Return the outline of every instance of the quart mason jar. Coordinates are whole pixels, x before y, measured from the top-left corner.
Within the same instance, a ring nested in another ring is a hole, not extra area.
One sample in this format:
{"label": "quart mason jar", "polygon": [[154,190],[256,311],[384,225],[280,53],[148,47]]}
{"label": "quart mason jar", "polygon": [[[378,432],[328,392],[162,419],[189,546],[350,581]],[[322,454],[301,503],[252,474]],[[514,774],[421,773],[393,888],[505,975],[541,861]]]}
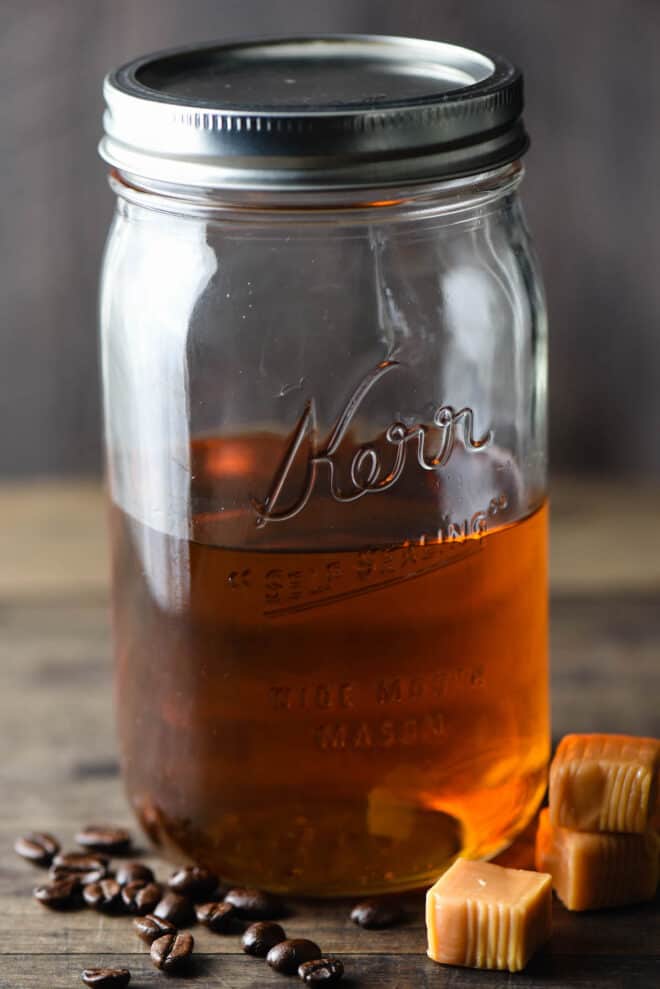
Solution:
{"label": "quart mason jar", "polygon": [[546,524],[546,324],[541,288],[518,195],[525,136],[520,73],[503,59],[440,43],[393,38],[336,36],[262,41],[184,49],[138,60],[108,76],[103,153],[118,204],[105,255],[101,315],[107,458],[112,520],[117,707],[123,772],[132,805],[145,830],[167,854],[205,864],[230,881],[296,893],[327,895],[412,888],[434,879],[456,854],[487,858],[506,846],[534,814],[545,786],[548,734]]}

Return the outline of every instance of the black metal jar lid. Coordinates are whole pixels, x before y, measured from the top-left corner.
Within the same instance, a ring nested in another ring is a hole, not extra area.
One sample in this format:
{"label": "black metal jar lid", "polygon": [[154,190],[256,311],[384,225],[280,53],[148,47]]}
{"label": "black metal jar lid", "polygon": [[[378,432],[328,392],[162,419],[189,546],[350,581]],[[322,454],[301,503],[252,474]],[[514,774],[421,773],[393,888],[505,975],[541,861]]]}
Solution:
{"label": "black metal jar lid", "polygon": [[521,72],[503,58],[444,43],[396,37],[335,35],[316,37],[262,39],[189,47],[143,56],[114,71],[105,79],[105,135],[99,149],[105,161],[132,175],[194,187],[257,190],[297,190],[381,187],[458,177],[502,165],[520,157],[528,143],[522,120],[523,96]]}

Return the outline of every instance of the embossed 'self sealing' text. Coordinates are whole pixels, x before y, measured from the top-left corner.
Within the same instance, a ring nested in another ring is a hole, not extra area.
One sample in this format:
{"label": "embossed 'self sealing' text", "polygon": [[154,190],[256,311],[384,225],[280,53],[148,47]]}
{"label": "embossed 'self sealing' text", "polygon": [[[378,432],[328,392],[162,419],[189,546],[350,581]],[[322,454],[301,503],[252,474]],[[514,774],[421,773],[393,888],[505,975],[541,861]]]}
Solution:
{"label": "embossed 'self sealing' text", "polygon": [[[464,448],[469,452],[478,452],[487,448],[492,440],[492,430],[487,431],[480,439],[475,439],[473,432],[474,412],[468,406],[456,411],[451,405],[439,405],[433,413],[431,426],[420,423],[408,426],[399,421],[392,422],[385,432],[385,438],[394,448],[393,461],[388,465],[384,464],[379,452],[371,445],[362,445],[355,451],[350,464],[351,489],[339,490],[335,475],[335,455],[367,395],[378,382],[401,365],[399,361],[387,360],[380,363],[358,384],[330,432],[328,439],[319,449],[316,445],[317,431],[316,404],[314,398],[308,400],[294,430],[291,441],[279,466],[268,494],[263,502],[251,499],[257,514],[257,524],[262,526],[269,522],[285,521],[294,517],[305,507],[315,488],[319,466],[324,463],[328,466],[330,495],[338,502],[352,502],[367,494],[378,493],[392,488],[402,475],[406,464],[409,445],[416,445],[416,459],[420,468],[428,471],[439,470],[447,464],[456,446],[458,431],[461,426]],[[310,437],[310,452],[302,490],[294,503],[278,511],[277,507],[305,437]],[[433,434],[436,441],[435,454],[428,449],[429,438]]]}

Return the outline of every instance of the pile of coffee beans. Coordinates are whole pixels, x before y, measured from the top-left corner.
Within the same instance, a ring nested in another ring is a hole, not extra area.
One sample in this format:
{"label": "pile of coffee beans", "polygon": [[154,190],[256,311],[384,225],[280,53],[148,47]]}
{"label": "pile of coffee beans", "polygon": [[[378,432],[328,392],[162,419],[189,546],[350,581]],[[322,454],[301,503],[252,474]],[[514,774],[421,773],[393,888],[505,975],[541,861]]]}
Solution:
{"label": "pile of coffee beans", "polygon": [[[134,915],[133,926],[137,935],[148,947],[153,964],[165,973],[185,973],[194,952],[194,937],[183,929],[197,922],[220,935],[241,934],[244,953],[265,960],[272,969],[284,975],[297,975],[308,985],[334,986],[343,976],[344,970],[341,960],[324,955],[318,944],[305,938],[288,938],[283,927],[277,921],[286,912],[280,898],[259,889],[221,887],[217,876],[201,866],[179,867],[164,884],[157,881],[152,869],[137,860],[111,868],[111,856],[132,854],[131,834],[122,828],[105,825],[90,825],[77,832],[76,841],[85,850],[63,852],[57,838],[45,832],[30,832],[15,840],[15,852],[32,864],[49,869],[49,881],[34,888],[34,898],[44,906],[61,911],[85,906],[110,915]],[[399,904],[392,900],[366,900],[352,908],[351,919],[363,928],[378,929],[398,923],[403,917]],[[122,968],[85,969],[80,975],[84,984],[99,989],[121,989],[130,983],[130,970]]]}

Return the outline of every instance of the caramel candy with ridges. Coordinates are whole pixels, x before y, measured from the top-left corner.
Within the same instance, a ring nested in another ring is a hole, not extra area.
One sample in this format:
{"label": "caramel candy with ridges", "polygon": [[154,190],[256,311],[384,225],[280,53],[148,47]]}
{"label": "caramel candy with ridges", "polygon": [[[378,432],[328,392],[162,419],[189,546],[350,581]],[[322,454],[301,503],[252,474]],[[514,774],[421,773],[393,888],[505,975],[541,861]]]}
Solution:
{"label": "caramel candy with ridges", "polygon": [[439,963],[486,969],[508,970],[514,972],[522,970],[537,949],[549,939],[551,931],[552,884],[550,875],[522,870],[510,869],[488,863],[458,859],[426,894],[426,918],[429,957]]}
{"label": "caramel candy with ridges", "polygon": [[589,832],[645,833],[656,819],[660,762],[660,740],[622,735],[587,734],[565,736],[559,745],[551,766],[549,800],[551,821],[554,826]]}
{"label": "caramel candy with ridges", "polygon": [[627,905],[653,899],[658,882],[660,841],[654,830],[642,834],[587,833],[553,826],[547,809],[540,815],[536,846],[536,867],[551,874],[554,888],[562,903],[571,911],[580,911]]}

